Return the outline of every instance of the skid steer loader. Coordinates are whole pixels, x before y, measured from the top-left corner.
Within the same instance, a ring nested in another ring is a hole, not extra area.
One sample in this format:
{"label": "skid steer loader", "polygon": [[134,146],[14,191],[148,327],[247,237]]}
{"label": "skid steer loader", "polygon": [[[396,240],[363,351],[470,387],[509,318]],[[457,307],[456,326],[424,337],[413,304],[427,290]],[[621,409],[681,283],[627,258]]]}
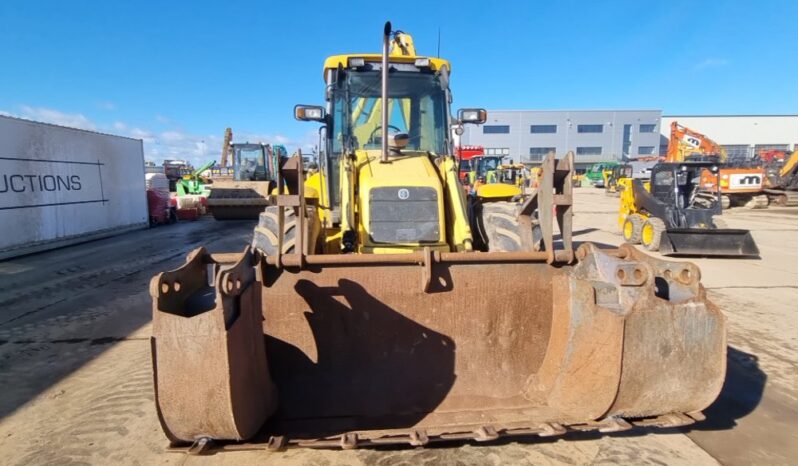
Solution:
{"label": "skid steer loader", "polygon": [[435,441],[461,439],[488,441],[511,435],[555,436],[571,430],[621,431],[636,426],[674,427],[693,423],[717,396],[725,379],[726,318],[707,298],[695,264],[655,259],[628,245],[606,251],[587,243],[574,250],[571,240],[573,155],[543,160],[534,191],[518,199],[492,201],[495,211],[478,219],[496,234],[477,243],[452,148],[451,127],[485,122],[487,115],[482,109],[465,109],[450,117],[449,61],[416,55],[411,36],[384,25],[382,54],[336,55],[324,61],[327,107],[296,106],[296,119],[323,123],[320,171],[305,180],[299,158],[290,158],[279,170],[276,204],[261,214],[251,245],[239,253],[211,254],[202,247],[192,252],[183,267],[156,275],[149,286],[153,301],[152,348],[157,411],[164,431],[174,447],[198,454],[212,447],[281,449],[294,446],[344,448],[394,444],[422,446]]}
{"label": "skid steer loader", "polygon": [[[618,221],[621,226],[624,240],[632,244],[641,244],[650,251],[659,251],[665,256],[701,256],[758,257],[759,251],[749,231],[738,229],[727,229],[721,219],[722,205],[719,181],[720,171],[718,165],[711,162],[684,162],[680,163],[659,163],[653,167],[650,180],[645,182],[639,178],[620,178],[621,197]],[[714,180],[707,181],[707,173],[714,175]]]}

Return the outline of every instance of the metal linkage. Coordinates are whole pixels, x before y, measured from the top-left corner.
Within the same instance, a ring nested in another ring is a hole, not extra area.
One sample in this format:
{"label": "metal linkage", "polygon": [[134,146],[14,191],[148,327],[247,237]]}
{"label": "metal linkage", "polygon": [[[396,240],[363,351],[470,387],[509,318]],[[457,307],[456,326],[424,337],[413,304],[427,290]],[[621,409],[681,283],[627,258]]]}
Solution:
{"label": "metal linkage", "polygon": [[[522,205],[519,215],[518,220],[524,227],[525,231],[531,232],[536,223],[540,227],[547,256],[547,263],[561,262],[572,263],[574,259],[572,239],[573,193],[574,153],[570,150],[563,159],[557,160],[553,153],[546,156],[542,163],[538,181],[538,186]],[[558,256],[554,246],[554,223],[555,217],[561,235],[563,255]],[[527,249],[532,250],[531,235],[526,241]],[[537,211],[537,219],[532,217]]]}

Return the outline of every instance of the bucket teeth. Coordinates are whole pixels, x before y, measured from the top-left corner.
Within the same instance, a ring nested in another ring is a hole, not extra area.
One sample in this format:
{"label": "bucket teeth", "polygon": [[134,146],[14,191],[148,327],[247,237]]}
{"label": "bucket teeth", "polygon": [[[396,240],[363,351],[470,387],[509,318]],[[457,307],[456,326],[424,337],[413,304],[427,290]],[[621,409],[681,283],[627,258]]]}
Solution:
{"label": "bucket teeth", "polygon": [[415,446],[423,446],[429,444],[429,438],[424,430],[413,430],[410,434],[410,445]]}
{"label": "bucket teeth", "polygon": [[566,433],[566,429],[561,425],[557,423],[544,423],[539,425],[539,430],[538,435],[541,437],[549,437],[562,435]]}
{"label": "bucket teeth", "polygon": [[267,445],[267,450],[272,451],[281,451],[287,446],[288,442],[286,436],[270,436]]}
{"label": "bucket teeth", "polygon": [[201,437],[193,442],[187,450],[187,454],[196,456],[204,454],[211,450],[213,448],[214,444],[213,440],[207,437]]}
{"label": "bucket teeth", "polygon": [[359,439],[357,433],[348,433],[341,436],[340,443],[340,447],[345,450],[357,448]]}
{"label": "bucket teeth", "polygon": [[474,432],[474,439],[479,442],[491,441],[499,438],[499,435],[494,427],[490,426],[482,426]]}

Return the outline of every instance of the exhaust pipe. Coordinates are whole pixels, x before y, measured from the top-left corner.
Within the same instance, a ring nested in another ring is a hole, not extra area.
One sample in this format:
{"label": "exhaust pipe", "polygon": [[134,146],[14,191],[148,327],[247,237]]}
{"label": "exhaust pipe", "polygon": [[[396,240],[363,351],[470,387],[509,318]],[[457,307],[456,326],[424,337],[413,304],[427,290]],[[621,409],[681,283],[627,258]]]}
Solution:
{"label": "exhaust pipe", "polygon": [[383,43],[382,66],[381,98],[382,112],[381,159],[381,163],[389,163],[388,156],[388,140],[387,136],[388,124],[388,62],[390,35],[392,27],[390,21],[386,21],[384,28]]}

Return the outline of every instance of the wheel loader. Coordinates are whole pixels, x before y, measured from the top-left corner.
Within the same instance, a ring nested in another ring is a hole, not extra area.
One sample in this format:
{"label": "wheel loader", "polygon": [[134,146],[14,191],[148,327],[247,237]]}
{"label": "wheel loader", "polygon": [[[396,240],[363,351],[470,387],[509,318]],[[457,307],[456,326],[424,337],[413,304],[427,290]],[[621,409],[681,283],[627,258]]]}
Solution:
{"label": "wheel loader", "polygon": [[606,174],[611,173],[612,169],[620,163],[614,161],[607,162],[602,162],[594,164],[588,168],[585,174],[585,178],[589,181],[592,186],[599,188],[604,188],[606,178]]}
{"label": "wheel loader", "polygon": [[494,156],[476,156],[471,159],[471,170],[468,174],[468,193],[475,197],[509,199],[522,194],[527,181],[526,169],[523,164],[510,163],[503,163],[502,157]]}
{"label": "wheel loader", "polygon": [[257,219],[267,206],[272,204],[271,192],[275,186],[275,175],[281,159],[287,156],[284,146],[272,146],[260,143],[231,143],[230,148],[233,165],[233,175],[232,179],[218,178],[213,180],[207,202],[208,207],[215,220],[244,219]]}
{"label": "wheel loader", "polygon": [[[652,168],[650,180],[645,182],[638,178],[622,178],[618,181],[621,194],[618,222],[621,227],[624,240],[632,244],[641,244],[650,251],[657,251],[668,256],[702,256],[757,257],[760,253],[749,230],[727,229],[720,216],[722,211],[721,192],[719,188],[720,169],[717,164],[709,162],[682,162],[678,163],[659,163]],[[715,180],[707,181],[707,173],[713,173]]]}
{"label": "wheel loader", "polygon": [[211,254],[204,247],[193,250],[182,267],[155,275],[150,284],[153,307],[152,353],[157,410],[164,432],[175,448],[198,454],[212,449],[313,447],[346,449],[393,444],[423,446],[437,441],[466,440],[487,441],[514,435],[550,437],[574,431],[616,432],[637,426],[676,427],[703,419],[701,411],[716,399],[725,378],[726,324],[722,312],[707,299],[696,265],[653,258],[628,245],[613,250],[572,243],[573,154],[543,160],[534,191],[518,199],[489,201],[496,209],[478,220],[498,234],[477,242],[451,141],[452,129],[487,121],[483,109],[462,109],[451,117],[450,63],[445,59],[417,55],[411,36],[385,24],[381,53],[337,55],[327,58],[323,67],[325,106],[298,105],[293,112],[296,120],[321,122],[322,150],[319,171],[306,179],[298,156],[288,159],[278,170],[276,202],[261,214],[250,245],[240,252]]}
{"label": "wheel loader", "polygon": [[611,196],[620,196],[619,185],[619,180],[633,177],[633,168],[631,164],[625,163],[613,166],[609,172],[605,170],[603,173],[605,194]]}

